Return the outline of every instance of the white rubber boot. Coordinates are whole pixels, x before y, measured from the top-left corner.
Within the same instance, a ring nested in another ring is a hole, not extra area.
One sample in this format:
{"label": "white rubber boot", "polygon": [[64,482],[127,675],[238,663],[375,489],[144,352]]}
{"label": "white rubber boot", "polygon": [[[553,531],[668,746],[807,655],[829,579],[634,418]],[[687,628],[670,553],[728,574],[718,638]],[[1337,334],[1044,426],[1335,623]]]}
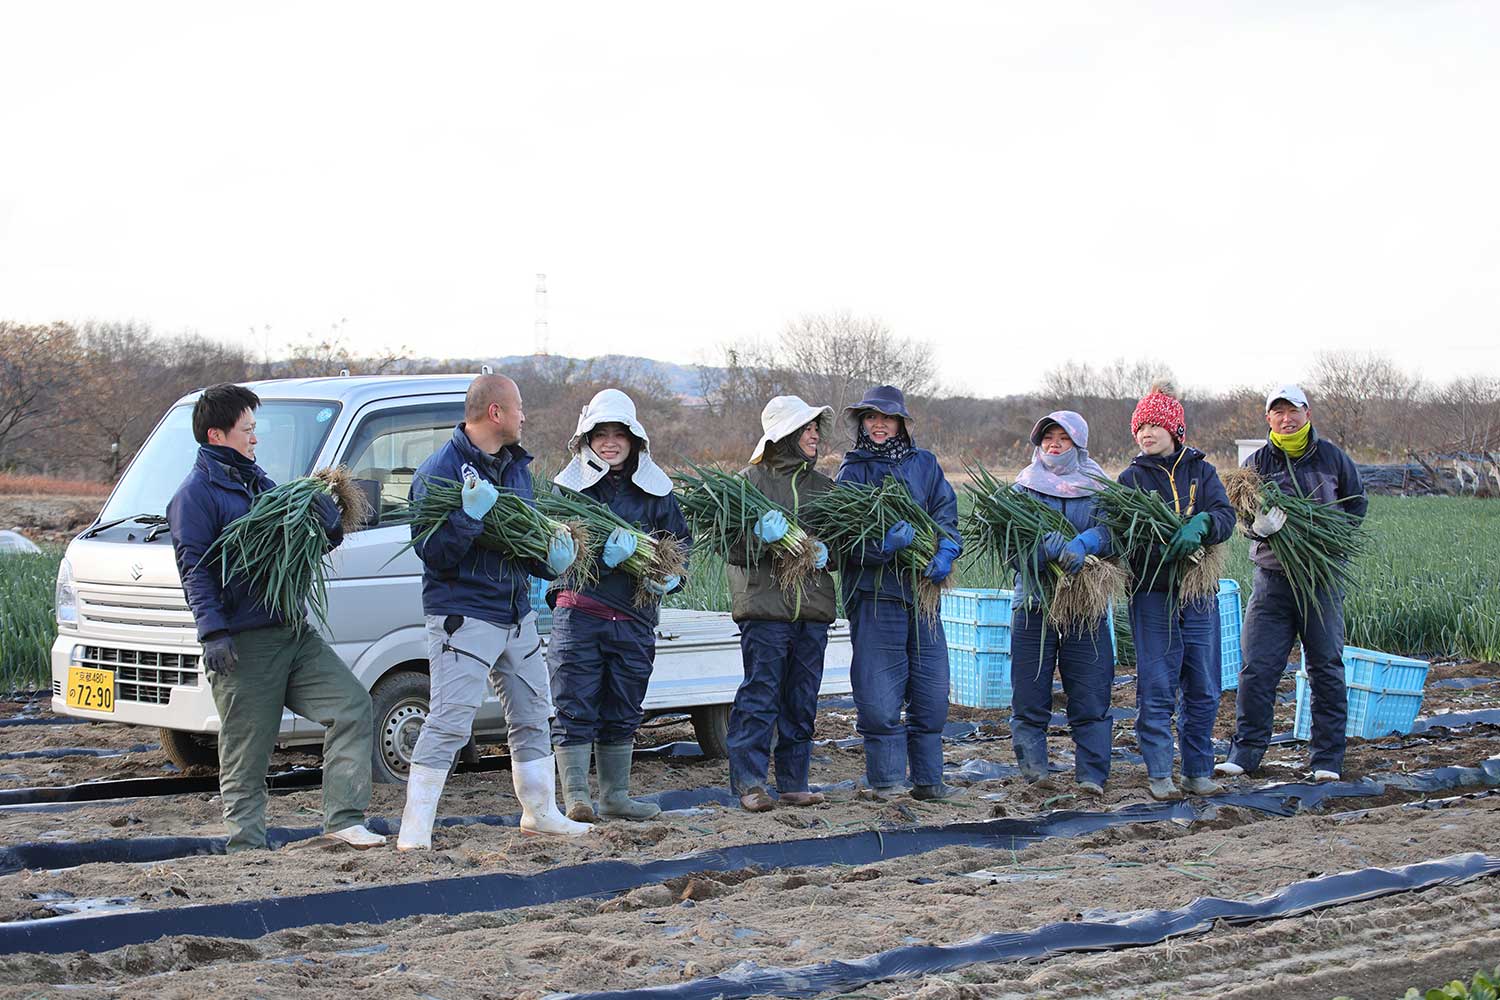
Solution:
{"label": "white rubber boot", "polygon": [[386,844],[386,837],[374,833],[366,828],[362,823],[333,832],[327,835],[358,849],[368,849]]}
{"label": "white rubber boot", "polygon": [[448,770],[413,764],[410,768],[407,786],[407,796],[398,836],[397,851],[427,850],[431,848],[431,834],[438,803],[448,776]]}
{"label": "white rubber boot", "polygon": [[514,789],[522,807],[521,830],[526,833],[571,836],[580,836],[594,829],[589,824],[576,822],[567,818],[557,809],[555,785],[556,781],[555,758],[551,755],[528,763],[512,760],[511,766]]}

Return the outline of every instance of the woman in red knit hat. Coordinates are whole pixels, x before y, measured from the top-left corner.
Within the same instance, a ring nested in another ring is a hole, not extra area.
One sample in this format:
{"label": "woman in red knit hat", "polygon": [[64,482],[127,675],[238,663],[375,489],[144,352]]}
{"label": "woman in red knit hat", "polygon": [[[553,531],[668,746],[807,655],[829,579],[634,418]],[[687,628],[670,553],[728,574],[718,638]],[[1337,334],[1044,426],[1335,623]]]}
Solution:
{"label": "woman in red knit hat", "polygon": [[[1148,770],[1149,794],[1158,800],[1180,799],[1183,793],[1205,795],[1223,791],[1211,778],[1214,762],[1211,732],[1217,715],[1221,684],[1221,645],[1216,596],[1183,603],[1169,565],[1190,559],[1199,549],[1225,542],[1233,532],[1236,517],[1216,470],[1199,450],[1186,445],[1185,413],[1170,384],[1158,381],[1139,402],[1131,418],[1131,431],[1141,452],[1119,476],[1121,484],[1157,493],[1184,521],[1170,542],[1133,558],[1135,589],[1129,604],[1137,663],[1137,741]],[[1181,789],[1173,780],[1173,717],[1176,713],[1183,777]]]}

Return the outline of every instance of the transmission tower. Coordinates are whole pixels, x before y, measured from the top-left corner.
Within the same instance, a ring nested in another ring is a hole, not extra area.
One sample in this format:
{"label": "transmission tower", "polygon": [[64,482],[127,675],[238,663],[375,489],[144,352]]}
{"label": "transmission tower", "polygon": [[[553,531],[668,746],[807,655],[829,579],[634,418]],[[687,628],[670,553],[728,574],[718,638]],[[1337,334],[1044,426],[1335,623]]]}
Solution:
{"label": "transmission tower", "polygon": [[547,297],[546,273],[537,273],[534,297],[535,310],[534,329],[534,353],[542,357],[548,354],[548,345],[549,331]]}

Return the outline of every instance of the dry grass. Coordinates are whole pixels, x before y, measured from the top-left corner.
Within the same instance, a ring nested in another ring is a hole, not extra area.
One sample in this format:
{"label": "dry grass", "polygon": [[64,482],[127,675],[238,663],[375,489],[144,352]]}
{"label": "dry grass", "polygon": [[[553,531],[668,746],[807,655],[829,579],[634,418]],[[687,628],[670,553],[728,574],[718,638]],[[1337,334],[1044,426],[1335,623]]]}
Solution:
{"label": "dry grass", "polygon": [[64,479],[32,475],[21,475],[0,473],[0,495],[46,495],[55,496],[106,497],[112,488],[112,484],[86,480]]}

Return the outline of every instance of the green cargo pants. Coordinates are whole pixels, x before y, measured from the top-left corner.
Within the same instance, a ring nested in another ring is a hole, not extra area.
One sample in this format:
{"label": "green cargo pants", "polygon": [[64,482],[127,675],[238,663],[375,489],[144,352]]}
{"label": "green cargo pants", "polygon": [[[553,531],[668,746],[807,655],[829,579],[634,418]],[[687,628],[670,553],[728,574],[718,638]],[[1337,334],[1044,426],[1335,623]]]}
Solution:
{"label": "green cargo pants", "polygon": [[220,786],[225,820],[229,829],[228,852],[265,848],[266,775],[281,723],[283,707],[325,726],[322,797],[324,809],[324,833],[362,824],[371,793],[372,739],[372,708],[368,692],[314,629],[279,626],[250,630],[232,636],[239,660],[228,676],[209,677],[220,720],[219,740]]}

